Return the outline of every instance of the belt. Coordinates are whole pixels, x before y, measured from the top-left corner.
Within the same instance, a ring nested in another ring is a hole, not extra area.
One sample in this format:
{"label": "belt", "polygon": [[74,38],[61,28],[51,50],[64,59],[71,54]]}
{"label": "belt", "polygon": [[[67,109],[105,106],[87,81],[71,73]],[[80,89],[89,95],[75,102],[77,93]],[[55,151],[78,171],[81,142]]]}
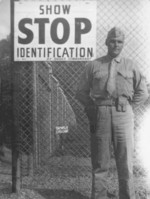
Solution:
{"label": "belt", "polygon": [[107,99],[103,99],[97,98],[96,100],[95,98],[95,102],[94,100],[95,105],[100,106],[115,106],[116,104],[116,99],[114,98]]}

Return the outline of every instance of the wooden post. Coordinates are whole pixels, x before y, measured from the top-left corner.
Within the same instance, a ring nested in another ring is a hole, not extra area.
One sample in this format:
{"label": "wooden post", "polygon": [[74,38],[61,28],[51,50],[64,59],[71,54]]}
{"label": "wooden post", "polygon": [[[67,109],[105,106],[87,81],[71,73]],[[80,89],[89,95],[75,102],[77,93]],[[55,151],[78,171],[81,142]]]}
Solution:
{"label": "wooden post", "polygon": [[15,66],[14,59],[13,61],[14,49],[14,4],[16,0],[11,0],[11,36],[11,67],[11,89],[12,105],[11,109],[12,127],[11,137],[12,151],[12,192],[18,192],[20,189],[20,166],[19,155],[19,151],[17,145],[18,144],[17,141],[17,128],[15,124],[16,117],[15,116],[15,96],[14,91],[15,93],[15,86],[16,84],[14,83],[15,77],[14,79],[15,71],[14,73]]}

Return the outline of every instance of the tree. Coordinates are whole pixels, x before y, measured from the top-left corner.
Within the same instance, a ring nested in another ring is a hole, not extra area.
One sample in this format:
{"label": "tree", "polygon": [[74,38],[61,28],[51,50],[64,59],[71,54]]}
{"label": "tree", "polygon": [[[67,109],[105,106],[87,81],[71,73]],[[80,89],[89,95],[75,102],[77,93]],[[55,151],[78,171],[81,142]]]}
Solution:
{"label": "tree", "polygon": [[5,39],[0,40],[0,59],[8,57],[10,57],[10,36],[6,36],[8,37]]}

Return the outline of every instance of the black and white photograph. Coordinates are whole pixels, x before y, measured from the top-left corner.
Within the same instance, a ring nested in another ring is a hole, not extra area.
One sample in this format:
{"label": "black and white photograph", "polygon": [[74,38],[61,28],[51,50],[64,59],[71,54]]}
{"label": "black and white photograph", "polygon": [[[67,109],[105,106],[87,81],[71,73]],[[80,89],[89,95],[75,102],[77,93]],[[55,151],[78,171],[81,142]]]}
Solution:
{"label": "black and white photograph", "polygon": [[150,67],[150,0],[25,0],[0,0],[0,199],[150,199]]}

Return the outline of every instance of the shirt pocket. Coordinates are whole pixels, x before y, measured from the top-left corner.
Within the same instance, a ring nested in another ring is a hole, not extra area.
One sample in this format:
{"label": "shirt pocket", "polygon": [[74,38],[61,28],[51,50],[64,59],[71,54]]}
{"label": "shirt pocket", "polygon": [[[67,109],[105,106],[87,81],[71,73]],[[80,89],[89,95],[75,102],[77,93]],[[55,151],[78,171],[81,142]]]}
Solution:
{"label": "shirt pocket", "polygon": [[126,71],[128,72],[124,71],[118,71],[118,74],[120,77],[124,82],[128,82],[128,83],[132,84],[133,76],[133,75],[132,71]]}
{"label": "shirt pocket", "polygon": [[133,92],[133,75],[132,71],[118,71],[117,76],[117,82],[118,94],[121,95],[131,96]]}
{"label": "shirt pocket", "polygon": [[102,71],[96,71],[93,76],[95,80],[99,80],[103,79],[107,77],[107,73]]}
{"label": "shirt pocket", "polygon": [[108,74],[104,71],[95,71],[93,75],[93,89],[97,92],[104,90],[106,82],[107,82]]}

